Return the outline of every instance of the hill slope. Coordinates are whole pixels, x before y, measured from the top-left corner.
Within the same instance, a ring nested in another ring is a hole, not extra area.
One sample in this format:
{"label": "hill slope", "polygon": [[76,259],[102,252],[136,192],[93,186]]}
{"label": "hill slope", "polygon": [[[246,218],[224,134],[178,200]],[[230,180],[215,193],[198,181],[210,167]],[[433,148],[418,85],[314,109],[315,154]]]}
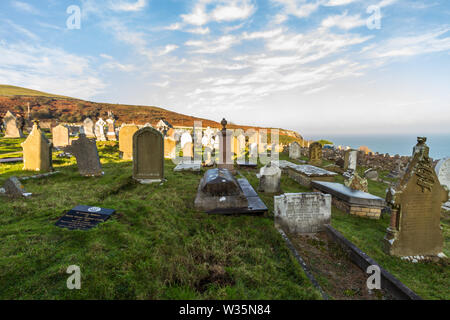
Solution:
{"label": "hill slope", "polygon": [[[100,117],[107,118],[107,112],[111,110],[118,117],[117,124],[128,123],[143,124],[148,123],[155,125],[159,120],[164,119],[174,126],[181,126],[192,127],[195,121],[201,121],[203,127],[221,128],[220,123],[207,119],[189,116],[153,106],[144,106],[98,103],[73,98],[50,94],[19,87],[4,85],[0,85],[0,117],[4,115],[8,110],[25,116],[29,105],[31,112],[31,117],[46,121],[77,123],[82,122],[84,118],[89,117],[96,119]],[[280,135],[286,137],[280,142],[284,143],[302,139],[300,135],[293,131],[280,129]],[[229,124],[229,129],[238,128],[247,129],[251,128],[260,129],[260,127],[256,127],[234,124]]]}

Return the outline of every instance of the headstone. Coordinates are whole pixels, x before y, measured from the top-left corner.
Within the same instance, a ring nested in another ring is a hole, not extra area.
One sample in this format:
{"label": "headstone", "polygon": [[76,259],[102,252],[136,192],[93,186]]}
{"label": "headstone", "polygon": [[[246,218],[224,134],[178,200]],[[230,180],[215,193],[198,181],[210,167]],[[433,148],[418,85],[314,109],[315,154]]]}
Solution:
{"label": "headstone", "polygon": [[331,195],[317,192],[315,193],[290,193],[274,197],[274,208],[275,224],[280,226],[288,230],[288,232],[296,234],[298,233],[302,234],[315,233],[325,230],[325,225],[330,224],[331,218]]}
{"label": "headstone", "polygon": [[95,135],[98,141],[106,141],[105,131],[104,131],[106,123],[101,117],[96,123],[95,126]]}
{"label": "headstone", "polygon": [[133,135],[140,129],[135,125],[125,125],[120,129],[119,134],[119,151],[121,152],[121,156],[123,160],[132,160],[133,156]]}
{"label": "headstone", "polygon": [[83,123],[84,132],[86,136],[86,137],[90,138],[94,138],[96,137],[94,131],[94,129],[95,125],[93,121],[89,117],[85,119]]}
{"label": "headstone", "polygon": [[[435,168],[436,173],[441,184],[449,193],[449,198],[450,196],[450,157],[447,157],[447,158],[440,160],[437,164]],[[445,211],[450,211],[450,201],[449,199],[442,207]]]}
{"label": "headstone", "polygon": [[370,168],[371,169],[367,169],[364,174],[365,178],[369,179],[373,181],[377,181],[379,177],[377,170]]}
{"label": "headstone", "polygon": [[279,193],[281,190],[281,169],[277,165],[270,161],[268,164],[260,169],[259,178],[259,184],[258,191],[266,193]]}
{"label": "headstone", "polygon": [[24,135],[19,125],[17,117],[12,113],[12,112],[8,111],[7,112],[3,119],[4,124],[5,128],[5,138],[24,138]]}
{"label": "headstone", "polygon": [[386,199],[392,211],[390,227],[387,229],[387,233],[385,239],[386,248],[391,255],[403,257],[406,256],[433,256],[440,255],[443,251],[444,240],[440,224],[441,212],[441,205],[448,200],[448,192],[441,185],[435,171],[432,166],[432,161],[429,156],[429,148],[426,144],[426,138],[419,137],[417,145],[414,147],[413,156],[410,160],[405,173],[395,186],[388,191]]}
{"label": "headstone", "polygon": [[31,195],[32,194],[26,192],[24,187],[21,183],[17,177],[11,177],[4,183],[3,188],[5,191],[5,195],[12,198],[22,198],[22,197]]}
{"label": "headstone", "polygon": [[60,125],[58,125],[52,129],[52,138],[53,138],[52,142],[54,147],[64,147],[70,144],[69,130],[66,126]]}
{"label": "headstone", "polygon": [[450,194],[450,157],[447,157],[447,158],[440,160],[437,164],[435,168],[436,173],[438,177],[440,184],[449,191],[449,196]]}
{"label": "headstone", "polygon": [[357,157],[358,151],[356,150],[350,149],[345,152],[344,163],[344,170],[346,170],[355,171],[357,166]]}
{"label": "headstone", "polygon": [[186,161],[188,161],[192,159],[193,157],[193,143],[191,142],[186,142],[183,147],[182,149],[183,153],[183,159]]}
{"label": "headstone", "polygon": [[110,118],[106,120],[107,125],[108,129],[107,134],[107,140],[112,141],[117,141],[117,138],[115,128],[115,119],[112,119]]}
{"label": "headstone", "polygon": [[159,182],[164,179],[164,139],[162,134],[157,130],[151,127],[144,127],[136,132],[133,137],[133,178],[144,184],[148,183]]}
{"label": "headstone", "polygon": [[180,140],[181,142],[181,148],[183,149],[186,143],[191,143],[192,145],[193,141],[191,134],[188,132],[184,132],[181,136]]}
{"label": "headstone", "polygon": [[296,142],[294,140],[289,146],[289,158],[293,159],[297,159],[301,158],[301,149],[300,145]]}
{"label": "headstone", "polygon": [[64,151],[72,154],[76,157],[78,168],[80,175],[85,176],[100,176],[103,174],[95,139],[88,139],[85,134],[80,134],[78,140],[74,140],[71,145],[64,148]]}
{"label": "headstone", "polygon": [[111,209],[107,209],[96,207],[92,207],[81,205],[74,208],[68,212],[55,223],[55,225],[62,228],[66,228],[70,230],[88,230],[109,219],[111,215],[115,213],[115,210]]}
{"label": "headstone", "polygon": [[170,137],[165,137],[164,140],[164,157],[167,159],[175,159],[177,154],[176,155],[177,145],[177,141]]}
{"label": "headstone", "polygon": [[32,130],[30,134],[25,141],[21,144],[23,148],[23,159],[24,165],[23,170],[42,171],[44,172],[53,170],[52,165],[52,145],[45,136],[41,130],[39,126],[39,122],[35,120]]}
{"label": "headstone", "polygon": [[322,146],[319,142],[315,142],[311,144],[309,148],[309,163],[312,165],[316,166],[320,166],[322,163]]}

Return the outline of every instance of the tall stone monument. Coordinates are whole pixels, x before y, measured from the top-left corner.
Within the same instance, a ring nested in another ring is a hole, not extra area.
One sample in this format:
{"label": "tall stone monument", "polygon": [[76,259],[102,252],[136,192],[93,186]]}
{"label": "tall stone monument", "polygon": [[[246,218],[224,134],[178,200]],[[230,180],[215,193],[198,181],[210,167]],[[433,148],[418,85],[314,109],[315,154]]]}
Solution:
{"label": "tall stone monument", "polygon": [[344,163],[344,169],[345,171],[349,170],[351,171],[355,171],[357,166],[357,159],[358,151],[356,150],[350,149],[346,151],[345,150]]}
{"label": "tall stone monument", "polygon": [[316,166],[320,166],[322,163],[322,145],[318,142],[313,142],[309,147],[309,164]]}
{"label": "tall stone monument", "polygon": [[221,133],[220,146],[220,150],[218,168],[221,169],[227,169],[231,172],[234,172],[234,162],[232,158],[231,146],[231,142],[232,132],[228,131],[226,127],[228,123],[224,118],[221,122],[222,128]]}
{"label": "tall stone monument", "polygon": [[444,240],[440,226],[440,216],[442,203],[448,201],[448,193],[441,185],[435,171],[433,170],[432,161],[429,157],[429,148],[426,144],[426,138],[419,137],[417,145],[414,148],[413,155],[409,162],[405,173],[395,186],[388,191],[386,200],[392,210],[391,218],[391,222],[385,237],[385,242],[387,250],[391,255],[403,257],[404,256],[435,256],[442,253]]}
{"label": "tall stone monument", "polygon": [[52,129],[52,138],[53,146],[56,147],[64,147],[70,144],[70,141],[69,130],[66,126],[62,125],[58,125]]}
{"label": "tall stone monument", "polygon": [[144,184],[159,182],[164,179],[164,139],[162,134],[158,130],[151,127],[144,127],[136,132],[133,136],[133,178]]}
{"label": "tall stone monument", "polygon": [[76,157],[78,168],[80,175],[85,176],[100,176],[103,174],[95,139],[91,139],[87,138],[85,134],[80,133],[78,140],[74,140],[71,145],[64,148],[64,151],[72,154]]}
{"label": "tall stone monument", "polygon": [[115,119],[111,118],[110,118],[106,120],[108,130],[107,133],[107,140],[112,141],[117,141],[117,137],[115,129]]}
{"label": "tall stone monument", "polygon": [[125,125],[120,129],[119,134],[119,150],[121,154],[122,159],[127,160],[132,160],[133,158],[133,135],[140,129],[135,125]]}
{"label": "tall stone monument", "polygon": [[12,112],[8,111],[7,112],[3,119],[4,124],[5,128],[5,138],[24,138],[24,135],[20,127],[18,119]]}
{"label": "tall stone monument", "polygon": [[27,170],[47,172],[53,170],[52,165],[52,143],[50,143],[41,130],[39,126],[39,121],[35,121],[32,130],[30,134],[27,138],[22,144],[23,150],[23,159],[24,165],[23,170]]}

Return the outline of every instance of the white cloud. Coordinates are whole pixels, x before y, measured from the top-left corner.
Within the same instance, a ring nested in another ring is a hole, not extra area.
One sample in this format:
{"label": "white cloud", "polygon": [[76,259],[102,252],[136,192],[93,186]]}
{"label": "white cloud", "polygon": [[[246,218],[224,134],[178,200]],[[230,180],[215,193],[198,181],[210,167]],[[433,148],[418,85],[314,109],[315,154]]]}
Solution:
{"label": "white cloud", "polygon": [[9,27],[14,29],[17,32],[23,35],[32,40],[38,40],[39,38],[37,35],[25,28],[15,23],[10,20],[7,19],[3,21],[10,26]]}
{"label": "white cloud", "polygon": [[36,8],[29,4],[24,2],[13,0],[15,1],[11,1],[11,5],[17,9],[21,11],[33,14],[39,14],[39,12]]}
{"label": "white cloud", "polygon": [[196,53],[204,53],[209,54],[222,52],[228,49],[233,45],[241,41],[236,37],[231,35],[227,35],[219,38],[215,40],[210,41],[206,41],[196,40],[198,41],[191,40],[186,42],[185,45],[193,47],[199,48],[193,51]]}
{"label": "white cloud", "polygon": [[211,5],[214,1],[210,0],[198,0],[190,13],[181,15],[181,17],[184,23],[198,26],[202,26],[212,21],[221,22],[227,22],[246,19],[253,15],[256,9],[256,8],[251,0],[221,0],[214,2],[216,6],[212,9],[208,10],[208,5]]}
{"label": "white cloud", "polygon": [[160,57],[162,55],[165,55],[175,50],[180,47],[177,46],[177,45],[170,44],[172,45],[166,45],[159,53]]}
{"label": "white cloud", "polygon": [[324,2],[323,0],[317,0],[309,2],[305,0],[271,0],[280,5],[284,6],[283,15],[290,15],[295,16],[299,18],[305,18],[309,16],[319,8]]}
{"label": "white cloud", "polygon": [[347,5],[358,1],[360,0],[329,0],[328,2],[323,5],[328,6],[340,6]]}
{"label": "white cloud", "polygon": [[140,11],[146,7],[148,1],[146,0],[138,0],[133,2],[120,0],[121,1],[116,1],[110,2],[110,8],[115,11],[119,11],[132,12]]}
{"label": "white cloud", "polygon": [[448,51],[450,54],[450,36],[445,37],[444,35],[450,31],[450,28],[446,28],[423,34],[401,37],[392,38],[366,51],[370,58],[389,58],[413,56],[427,53],[440,52],[444,52]]}
{"label": "white cloud", "polygon": [[208,28],[204,28],[198,27],[200,28],[195,28],[187,29],[186,31],[190,33],[199,34],[203,35],[208,34],[210,33],[210,29],[207,27]]}
{"label": "white cloud", "polygon": [[358,27],[366,25],[366,21],[364,19],[363,20],[359,14],[355,15],[347,15],[347,11],[346,10],[343,14],[330,16],[323,20],[321,24],[322,26],[326,28],[337,27],[341,29],[348,30]]}
{"label": "white cloud", "polygon": [[87,99],[99,93],[106,86],[93,69],[89,59],[72,54],[58,48],[52,48],[34,45],[23,42],[13,44],[0,46],[0,83],[4,83],[13,84],[29,88],[67,95]]}

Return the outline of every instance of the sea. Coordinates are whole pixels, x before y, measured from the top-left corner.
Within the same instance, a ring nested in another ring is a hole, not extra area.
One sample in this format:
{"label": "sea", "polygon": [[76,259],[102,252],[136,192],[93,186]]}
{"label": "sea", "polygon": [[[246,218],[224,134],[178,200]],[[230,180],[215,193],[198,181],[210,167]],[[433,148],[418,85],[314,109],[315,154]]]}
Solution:
{"label": "sea", "polygon": [[[330,135],[326,136],[305,136],[304,138],[308,140],[318,140],[325,139],[333,142],[335,146],[348,146],[357,150],[361,146],[366,146],[373,152],[379,152],[381,155],[387,153],[392,156],[398,154],[402,156],[408,156],[412,154],[413,147],[417,142],[417,136],[411,135]],[[450,134],[432,134],[426,135],[427,139],[427,144],[430,148],[430,157],[435,160],[450,157]]]}

